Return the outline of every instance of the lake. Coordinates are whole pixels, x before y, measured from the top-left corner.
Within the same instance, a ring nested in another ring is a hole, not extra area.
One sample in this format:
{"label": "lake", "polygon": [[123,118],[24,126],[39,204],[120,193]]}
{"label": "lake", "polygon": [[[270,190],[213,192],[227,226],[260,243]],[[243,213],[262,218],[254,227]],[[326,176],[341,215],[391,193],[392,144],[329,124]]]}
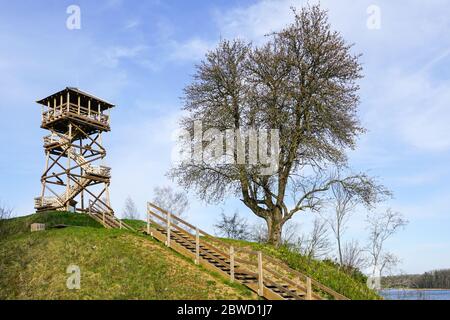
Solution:
{"label": "lake", "polygon": [[424,289],[420,290],[408,289],[410,290],[394,289],[384,289],[379,292],[381,296],[382,296],[387,300],[450,300],[450,290],[430,290]]}

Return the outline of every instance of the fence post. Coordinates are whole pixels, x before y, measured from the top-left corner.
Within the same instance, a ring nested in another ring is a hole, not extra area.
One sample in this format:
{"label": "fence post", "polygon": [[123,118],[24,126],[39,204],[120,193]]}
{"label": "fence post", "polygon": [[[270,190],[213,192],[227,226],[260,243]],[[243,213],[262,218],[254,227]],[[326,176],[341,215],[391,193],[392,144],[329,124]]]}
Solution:
{"label": "fence post", "polygon": [[166,244],[169,248],[170,246],[170,241],[171,233],[170,235],[171,223],[171,216],[170,212],[168,212],[167,217],[167,237]]}
{"label": "fence post", "polygon": [[119,228],[122,229],[122,221],[123,220],[119,219]]}
{"label": "fence post", "polygon": [[199,230],[197,226],[196,228],[196,254],[195,263],[198,264],[200,263],[200,243]]}
{"label": "fence post", "polygon": [[235,265],[234,256],[234,247],[232,246],[230,246],[230,281],[233,282],[234,282],[235,277],[234,276],[234,263]]}
{"label": "fence post", "polygon": [[71,93],[67,92],[67,112],[70,112],[70,94]]}
{"label": "fence post", "polygon": [[105,214],[103,211],[102,215],[103,225],[105,226],[106,225],[105,220]]}
{"label": "fence post", "polygon": [[263,296],[264,292],[263,275],[262,256],[262,252],[260,251],[258,251],[258,294],[259,296]]}
{"label": "fence post", "polygon": [[150,234],[150,215],[148,211],[147,214],[147,234]]}
{"label": "fence post", "polygon": [[306,300],[312,300],[312,290],[311,279],[312,278],[308,277],[306,279],[306,285],[307,289],[306,296]]}

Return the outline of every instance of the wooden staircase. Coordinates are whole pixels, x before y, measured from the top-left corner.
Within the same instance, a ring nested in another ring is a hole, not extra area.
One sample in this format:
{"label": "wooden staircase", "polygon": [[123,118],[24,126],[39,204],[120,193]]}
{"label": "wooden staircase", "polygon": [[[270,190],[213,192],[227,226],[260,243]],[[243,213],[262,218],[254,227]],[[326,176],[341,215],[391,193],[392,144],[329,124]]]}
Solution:
{"label": "wooden staircase", "polygon": [[[76,178],[72,183],[74,183],[61,194],[57,194],[55,193],[53,197],[35,197],[35,208],[39,211],[56,210],[63,211],[67,210],[67,204],[69,203],[88,186],[92,183],[94,184],[100,181],[104,181],[110,179],[110,168],[105,166],[95,166],[90,163],[93,160],[88,160],[80,153],[78,153],[76,148],[71,145],[73,141],[69,137],[69,133],[65,134],[54,132],[51,135],[44,137],[44,147],[60,154],[74,161],[82,170],[82,175]],[[105,208],[106,212],[112,212],[112,208]]]}
{"label": "wooden staircase", "polygon": [[162,242],[169,247],[186,257],[194,259],[195,263],[203,266],[208,269],[219,273],[228,278],[232,282],[236,281],[246,286],[265,299],[276,300],[321,300],[325,299],[348,300],[346,297],[323,285],[311,278],[289,267],[279,260],[263,254],[261,251],[253,251],[242,247],[236,248],[218,239],[199,229],[180,218],[149,202],[147,208],[147,226],[145,233]]}
{"label": "wooden staircase", "polygon": [[136,232],[138,231],[136,230],[121,220],[116,218],[113,213],[108,212],[107,208],[103,208],[97,203],[90,201],[89,204],[89,209],[87,213],[89,216],[101,224],[108,229],[114,229],[116,228],[121,229],[125,229]]}
{"label": "wooden staircase", "polygon": [[[151,236],[177,252],[188,258],[192,258],[195,263],[229,278],[231,282],[238,282],[249,288],[263,298],[270,300],[323,300],[327,299],[342,300],[349,300],[348,298],[325,286],[310,277],[290,268],[281,261],[264,254],[260,251],[253,251],[245,248],[232,246],[223,241],[216,238],[192,225],[180,218],[151,203],[147,203],[147,226],[143,232]],[[104,208],[100,208],[97,204],[90,203],[88,215],[100,223],[106,228],[119,228],[137,232],[136,230],[114,216],[105,212]]]}

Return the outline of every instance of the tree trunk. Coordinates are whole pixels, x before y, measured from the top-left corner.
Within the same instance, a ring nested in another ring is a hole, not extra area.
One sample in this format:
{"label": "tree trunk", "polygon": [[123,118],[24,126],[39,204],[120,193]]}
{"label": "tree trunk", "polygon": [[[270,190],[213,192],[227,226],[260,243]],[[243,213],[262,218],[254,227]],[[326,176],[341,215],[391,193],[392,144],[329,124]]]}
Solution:
{"label": "tree trunk", "polygon": [[267,241],[268,243],[277,247],[281,244],[282,240],[281,238],[283,225],[281,212],[277,209],[275,209],[271,216],[266,219],[268,235]]}
{"label": "tree trunk", "polygon": [[340,229],[340,225],[338,225],[337,228],[337,240],[338,250],[339,260],[340,266],[343,266],[343,258],[341,244],[341,238]]}

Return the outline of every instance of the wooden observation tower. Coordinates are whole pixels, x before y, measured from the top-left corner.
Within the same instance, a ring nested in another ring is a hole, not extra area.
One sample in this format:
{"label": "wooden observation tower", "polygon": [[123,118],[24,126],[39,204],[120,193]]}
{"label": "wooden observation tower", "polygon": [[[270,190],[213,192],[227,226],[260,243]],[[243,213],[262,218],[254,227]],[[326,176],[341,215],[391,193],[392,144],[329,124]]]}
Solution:
{"label": "wooden observation tower", "polygon": [[46,158],[45,169],[41,178],[42,188],[41,195],[35,199],[35,207],[38,212],[51,210],[114,214],[110,204],[109,192],[110,178],[110,168],[100,164],[106,155],[106,151],[102,144],[102,133],[110,131],[110,123],[109,110],[115,105],[75,88],[68,87],[63,90],[36,102],[42,106],[42,119],[41,128],[49,130],[50,134],[44,137],[44,147]]}

